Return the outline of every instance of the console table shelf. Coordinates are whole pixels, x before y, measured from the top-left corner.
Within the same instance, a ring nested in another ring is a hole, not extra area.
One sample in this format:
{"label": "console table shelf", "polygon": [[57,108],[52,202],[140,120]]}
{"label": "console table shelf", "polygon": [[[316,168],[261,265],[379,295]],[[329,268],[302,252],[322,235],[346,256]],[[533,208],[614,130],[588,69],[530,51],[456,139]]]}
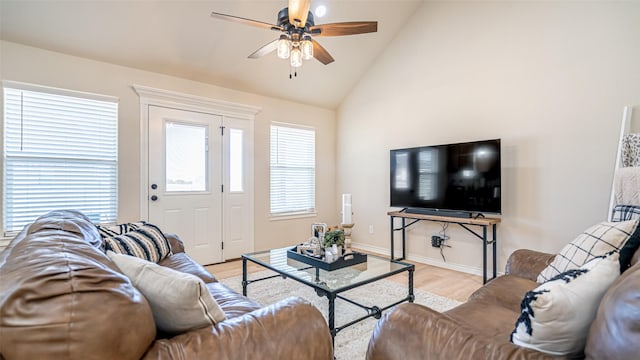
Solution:
{"label": "console table shelf", "polygon": [[[483,283],[495,278],[497,275],[497,266],[496,262],[497,250],[497,237],[496,228],[501,219],[499,218],[481,217],[477,218],[463,218],[409,213],[402,211],[393,211],[388,213],[391,225],[390,232],[390,238],[391,246],[390,251],[392,260],[402,260],[406,258],[406,229],[410,226],[420,221],[427,221],[457,224],[478,238],[483,241]],[[402,257],[398,258],[394,257],[394,235],[396,231],[401,231],[402,237]],[[492,279],[487,279],[487,260],[488,255],[487,248],[490,244],[492,246]],[[395,218],[401,218],[401,226],[397,228],[395,226]],[[488,228],[491,227],[492,239],[488,239]],[[480,233],[470,227],[476,227],[482,232]]]}

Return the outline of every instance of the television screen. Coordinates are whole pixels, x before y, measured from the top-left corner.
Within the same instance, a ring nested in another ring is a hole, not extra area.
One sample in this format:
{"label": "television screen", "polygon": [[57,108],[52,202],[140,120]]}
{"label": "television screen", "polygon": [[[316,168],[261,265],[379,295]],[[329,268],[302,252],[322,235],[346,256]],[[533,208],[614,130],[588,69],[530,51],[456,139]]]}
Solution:
{"label": "television screen", "polygon": [[427,209],[487,213],[501,213],[501,180],[500,139],[390,150],[390,202],[392,207],[403,207],[411,209]]}

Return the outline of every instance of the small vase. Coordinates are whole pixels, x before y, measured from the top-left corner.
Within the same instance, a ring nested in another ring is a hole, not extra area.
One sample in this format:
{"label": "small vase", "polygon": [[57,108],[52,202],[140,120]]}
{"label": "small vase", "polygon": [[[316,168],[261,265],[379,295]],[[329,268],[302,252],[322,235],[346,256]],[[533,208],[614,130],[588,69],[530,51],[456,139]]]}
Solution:
{"label": "small vase", "polygon": [[325,262],[330,263],[334,261],[335,259],[335,255],[334,257],[333,251],[331,247],[327,247],[326,249],[325,247]]}

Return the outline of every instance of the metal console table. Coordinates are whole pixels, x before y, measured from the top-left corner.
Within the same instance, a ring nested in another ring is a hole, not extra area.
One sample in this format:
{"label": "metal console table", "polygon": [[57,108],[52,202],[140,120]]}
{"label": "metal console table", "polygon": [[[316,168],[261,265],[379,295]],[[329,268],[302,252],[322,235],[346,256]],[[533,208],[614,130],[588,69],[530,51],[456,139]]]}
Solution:
{"label": "metal console table", "polygon": [[[390,217],[390,248],[391,260],[404,260],[406,257],[406,229],[410,226],[420,221],[427,221],[457,224],[481,240],[483,244],[483,283],[493,279],[497,276],[497,267],[496,263],[497,249],[497,237],[496,228],[501,219],[497,218],[484,217],[476,218],[462,218],[409,213],[401,211],[387,212]],[[396,231],[401,231],[402,237],[402,257],[396,258],[394,254],[394,235]],[[487,279],[487,259],[488,255],[487,248],[490,244],[492,247],[492,275],[491,279]],[[401,218],[401,226],[396,228],[395,223],[396,218]],[[491,227],[492,239],[488,240],[488,228]],[[481,234],[470,227],[480,227],[482,231]],[[411,221],[407,223],[407,218]]]}

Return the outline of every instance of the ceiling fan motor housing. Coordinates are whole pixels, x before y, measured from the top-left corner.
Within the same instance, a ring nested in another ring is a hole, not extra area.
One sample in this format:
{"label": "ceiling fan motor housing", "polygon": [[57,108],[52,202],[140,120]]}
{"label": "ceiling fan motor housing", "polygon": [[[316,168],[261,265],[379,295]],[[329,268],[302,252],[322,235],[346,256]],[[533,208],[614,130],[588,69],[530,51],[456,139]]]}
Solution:
{"label": "ceiling fan motor housing", "polygon": [[282,27],[284,31],[290,34],[297,32],[301,34],[307,32],[309,28],[315,25],[313,14],[311,11],[308,12],[306,24],[303,28],[296,28],[294,24],[290,24],[289,17],[288,7],[287,7],[279,11],[278,15],[277,24]]}

